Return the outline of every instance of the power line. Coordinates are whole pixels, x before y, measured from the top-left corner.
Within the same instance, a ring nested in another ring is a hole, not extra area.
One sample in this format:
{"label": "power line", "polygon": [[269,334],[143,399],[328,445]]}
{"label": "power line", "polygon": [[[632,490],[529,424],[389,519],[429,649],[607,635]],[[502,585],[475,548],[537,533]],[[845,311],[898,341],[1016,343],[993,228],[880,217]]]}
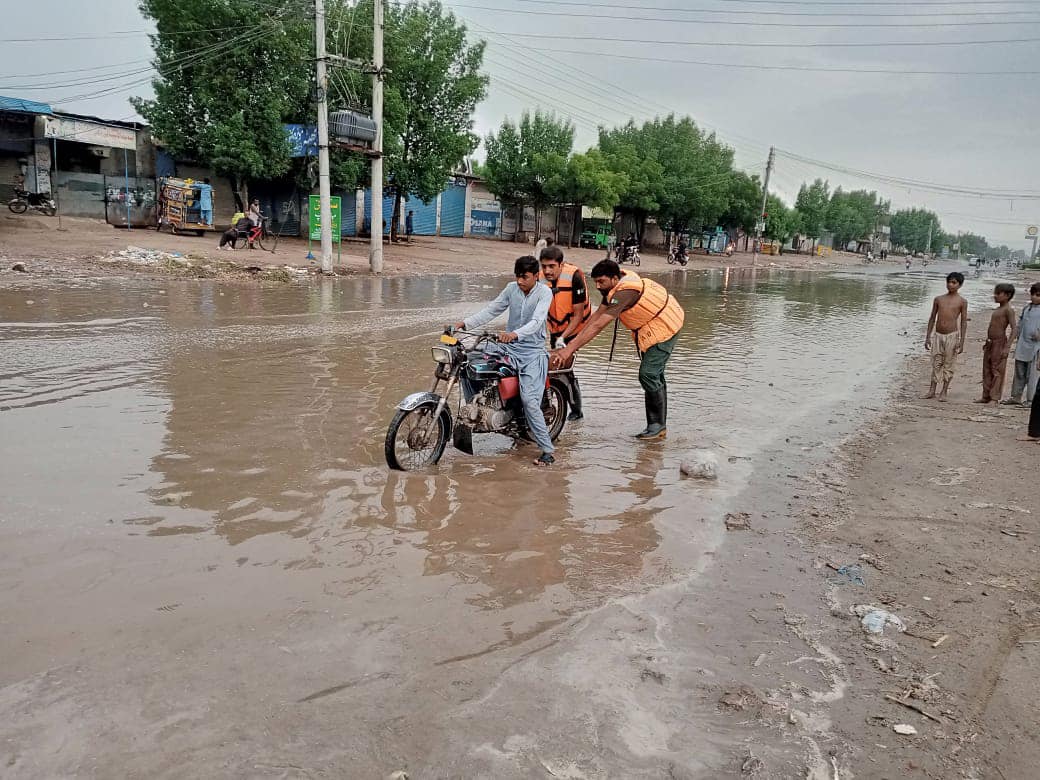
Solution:
{"label": "power line", "polygon": [[1014,191],[989,188],[975,188],[924,181],[859,170],[802,156],[777,148],[777,153],[783,157],[817,167],[862,179],[881,183],[896,187],[929,192],[936,194],[1003,200],[1040,200],[1040,192],[1032,191]]}
{"label": "power line", "polygon": [[[603,20],[659,22],[675,24],[694,24],[708,26],[716,25],[804,29],[811,28],[829,29],[862,28],[908,29],[942,27],[975,27],[985,25],[1013,25],[1040,24],[1040,20],[984,21],[892,23],[870,22],[782,22],[774,21],[662,17],[658,16],[607,15],[599,13],[583,13],[571,11],[545,11],[483,6],[460,3],[452,7],[542,17],[559,17]],[[833,46],[841,46],[846,44],[826,44]],[[748,46],[757,45],[748,42]],[[599,38],[597,40],[612,40]]]}
{"label": "power line", "polygon": [[[904,75],[951,75],[964,76],[968,75],[991,76],[1040,75],[1040,70],[1026,71],[1006,71],[911,70],[902,68],[860,68],[771,65],[721,62],[672,58],[649,57],[636,55],[627,55],[606,51],[580,51],[571,49],[566,53],[597,57],[648,62],[659,62],[673,65],[684,64],[709,67],[771,71],[787,71],[833,73],[877,74]],[[555,48],[530,47],[530,51],[537,51],[558,53]]]}
{"label": "power line", "polygon": [[[1000,17],[1029,14],[1034,15],[1040,12],[1035,10],[963,11],[914,12],[904,13],[881,13],[871,12],[861,13],[846,11],[788,11],[764,10],[759,8],[751,9],[686,8],[671,6],[659,7],[617,3],[581,2],[562,0],[515,0],[515,2],[545,4],[557,6],[583,7],[662,12],[723,14],[728,15],[742,15],[800,17],[818,18],[832,16],[859,18],[969,17],[990,16]],[[905,2],[898,5],[906,6]]]}
{"label": "power line", "polygon": [[[862,48],[901,47],[940,47],[1019,44],[1040,42],[1040,38],[992,39],[957,41],[918,41],[846,42],[793,42],[789,43],[748,41],[696,41],[640,39],[627,36],[619,37],[610,37],[596,36],[596,42],[630,43],[635,44],[704,47],[745,48],[759,49],[766,48],[792,48],[796,49],[813,48]],[[512,36],[523,38],[535,38],[540,40],[589,41],[588,36],[558,35],[539,33],[517,33]]]}

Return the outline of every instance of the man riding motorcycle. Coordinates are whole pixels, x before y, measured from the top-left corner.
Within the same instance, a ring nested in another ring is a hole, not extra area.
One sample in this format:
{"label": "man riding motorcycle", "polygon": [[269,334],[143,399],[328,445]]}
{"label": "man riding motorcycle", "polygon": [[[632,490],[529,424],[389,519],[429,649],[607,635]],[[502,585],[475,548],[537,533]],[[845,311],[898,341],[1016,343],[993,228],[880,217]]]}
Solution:
{"label": "man riding motorcycle", "polygon": [[507,355],[515,362],[519,373],[520,393],[527,425],[534,440],[541,450],[541,455],[534,462],[538,467],[554,464],[554,448],[545,420],[542,405],[548,371],[548,354],[546,348],[546,321],[553,297],[550,287],[540,283],[538,261],[532,256],[523,256],[516,260],[514,266],[515,282],[510,282],[494,301],[477,313],[454,325],[457,330],[473,330],[481,327],[508,310],[508,331],[499,334],[499,345],[488,345],[487,350]]}

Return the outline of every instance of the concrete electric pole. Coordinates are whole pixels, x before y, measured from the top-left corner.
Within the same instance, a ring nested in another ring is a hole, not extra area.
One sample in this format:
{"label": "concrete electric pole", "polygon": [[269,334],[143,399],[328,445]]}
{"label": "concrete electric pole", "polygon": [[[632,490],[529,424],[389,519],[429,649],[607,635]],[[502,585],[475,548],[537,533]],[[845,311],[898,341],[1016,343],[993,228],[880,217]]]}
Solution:
{"label": "concrete electric pole", "polygon": [[315,0],[315,25],[316,71],[318,106],[317,131],[318,135],[320,222],[321,270],[325,274],[333,273],[331,195],[329,149],[328,93],[327,57],[325,31],[325,11],[324,0]]}
{"label": "concrete electric pole", "polygon": [[383,70],[384,66],[383,51],[384,11],[383,0],[374,0],[373,56],[372,89],[372,118],[376,126],[376,137],[373,143],[371,169],[371,217],[370,270],[374,273],[381,273],[383,269],[383,251],[382,246],[383,224],[383,161],[382,157],[383,143]]}
{"label": "concrete electric pole", "polygon": [[757,264],[758,254],[761,247],[762,237],[765,225],[768,191],[769,184],[772,170],[774,166],[775,154],[775,148],[771,146],[770,149],[764,179],[762,200],[759,218],[756,223],[756,237],[753,256],[753,262]]}

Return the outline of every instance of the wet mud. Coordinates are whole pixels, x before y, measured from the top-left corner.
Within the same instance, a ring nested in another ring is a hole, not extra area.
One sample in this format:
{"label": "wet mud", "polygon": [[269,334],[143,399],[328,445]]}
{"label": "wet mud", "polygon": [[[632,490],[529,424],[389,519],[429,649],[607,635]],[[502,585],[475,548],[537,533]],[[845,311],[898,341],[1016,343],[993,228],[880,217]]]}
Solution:
{"label": "wet mud", "polygon": [[[664,274],[659,277],[685,306],[687,323],[669,369],[669,440],[637,448],[629,437],[643,425],[635,348],[621,337],[608,375],[609,338],[602,337],[578,356],[587,417],[564,431],[553,470],[529,466],[530,450],[499,437],[478,438],[476,457],[449,450],[439,466],[424,473],[389,473],[383,459],[383,435],[397,401],[431,381],[430,346],[443,323],[459,319],[499,292],[499,280],[458,276],[330,279],[289,286],[84,279],[60,287],[0,290],[0,468],[5,475],[0,510],[0,762],[14,777],[185,775],[190,767],[232,777],[383,776],[402,769],[414,777],[718,777],[747,736],[720,707],[720,647],[759,640],[727,632],[728,614],[695,614],[718,556],[750,540],[762,544],[754,525],[789,501],[790,478],[818,468],[893,378],[934,284],[920,276],[740,270]],[[717,483],[681,478],[678,463],[694,447],[716,451],[721,465]],[[727,587],[735,602],[761,599],[757,575],[734,572]],[[726,513],[752,512],[750,531],[726,531]]]}

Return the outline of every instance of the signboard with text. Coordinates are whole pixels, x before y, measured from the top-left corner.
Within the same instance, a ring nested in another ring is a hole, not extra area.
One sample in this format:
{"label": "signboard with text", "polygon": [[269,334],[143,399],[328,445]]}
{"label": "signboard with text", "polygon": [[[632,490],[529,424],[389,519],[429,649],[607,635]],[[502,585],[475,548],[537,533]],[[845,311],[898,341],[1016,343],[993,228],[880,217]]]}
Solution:
{"label": "signboard with text", "polygon": [[[316,241],[321,241],[321,218],[320,195],[309,195],[309,239]],[[341,240],[341,196],[332,196],[330,200],[332,231],[332,239],[335,243]]]}

